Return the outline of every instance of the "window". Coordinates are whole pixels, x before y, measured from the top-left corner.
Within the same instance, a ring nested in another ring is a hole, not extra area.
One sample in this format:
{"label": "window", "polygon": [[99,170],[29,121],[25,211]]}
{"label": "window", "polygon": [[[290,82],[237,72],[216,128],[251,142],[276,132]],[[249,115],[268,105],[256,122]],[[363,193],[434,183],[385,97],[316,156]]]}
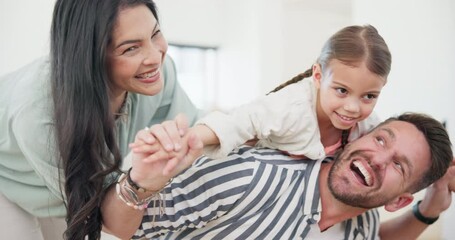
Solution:
{"label": "window", "polygon": [[216,105],[217,87],[217,49],[213,47],[206,47],[185,45],[173,44],[169,44],[168,54],[172,57],[176,65],[178,80],[195,105],[199,108],[207,110],[212,108]]}

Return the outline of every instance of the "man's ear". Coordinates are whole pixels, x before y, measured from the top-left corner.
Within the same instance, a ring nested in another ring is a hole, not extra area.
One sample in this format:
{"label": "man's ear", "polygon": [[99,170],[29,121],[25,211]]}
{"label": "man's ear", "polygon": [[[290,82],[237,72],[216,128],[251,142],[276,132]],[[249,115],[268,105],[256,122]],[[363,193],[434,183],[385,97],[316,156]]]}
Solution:
{"label": "man's ear", "polygon": [[385,210],[392,212],[396,211],[410,204],[413,200],[413,195],[410,193],[403,193],[403,194],[399,196],[391,201],[384,205]]}
{"label": "man's ear", "polygon": [[322,77],[322,70],[320,64],[316,63],[317,64],[313,64],[312,69],[312,77],[315,85],[319,90],[320,86]]}

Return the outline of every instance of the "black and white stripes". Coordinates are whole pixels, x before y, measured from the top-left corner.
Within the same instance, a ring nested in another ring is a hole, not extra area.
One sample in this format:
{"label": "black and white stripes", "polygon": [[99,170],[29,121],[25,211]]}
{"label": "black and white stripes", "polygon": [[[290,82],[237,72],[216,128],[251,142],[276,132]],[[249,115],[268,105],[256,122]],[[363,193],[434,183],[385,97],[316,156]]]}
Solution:
{"label": "black and white stripes", "polygon": [[[136,233],[136,240],[141,238],[152,239],[156,238],[165,239],[304,239],[312,227],[317,227],[317,222],[321,209],[318,182],[317,182],[321,161],[301,161],[293,160],[288,156],[275,150],[241,147],[224,159],[212,160],[204,157],[198,160],[193,166],[174,178],[173,182],[163,191],[166,202],[165,215],[159,216],[158,209],[151,208],[153,202],[149,205],[140,228]],[[357,239],[360,233],[359,229],[363,230],[362,234],[374,234],[366,239],[373,239],[377,232],[376,228],[379,223],[377,211],[376,215],[369,213],[352,220],[345,222],[347,231],[340,232],[338,239]],[[156,214],[154,224],[152,221],[154,213]]]}

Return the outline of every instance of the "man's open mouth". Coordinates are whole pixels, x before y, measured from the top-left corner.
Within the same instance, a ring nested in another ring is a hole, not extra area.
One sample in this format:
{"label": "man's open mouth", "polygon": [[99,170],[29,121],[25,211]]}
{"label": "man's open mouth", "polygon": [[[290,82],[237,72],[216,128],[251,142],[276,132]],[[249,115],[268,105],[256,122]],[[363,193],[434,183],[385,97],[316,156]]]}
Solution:
{"label": "man's open mouth", "polygon": [[353,171],[358,179],[366,186],[372,186],[373,182],[373,180],[370,174],[365,168],[361,162],[356,160],[351,163],[350,167]]}

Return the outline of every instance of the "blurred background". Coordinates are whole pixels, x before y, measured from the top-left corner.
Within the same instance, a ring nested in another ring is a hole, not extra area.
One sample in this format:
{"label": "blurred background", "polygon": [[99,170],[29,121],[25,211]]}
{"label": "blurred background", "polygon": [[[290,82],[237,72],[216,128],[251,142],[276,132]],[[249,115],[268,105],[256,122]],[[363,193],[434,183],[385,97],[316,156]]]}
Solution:
{"label": "blurred background", "polygon": [[[376,27],[388,44],[393,56],[392,70],[386,86],[381,94],[376,111],[382,118],[408,111],[425,112],[445,123],[453,142],[455,142],[455,97],[453,93],[455,89],[455,1],[451,0],[311,0],[156,0],[163,32],[171,46],[169,52],[176,62],[180,82],[198,107],[209,110],[214,109],[227,110],[268,92],[277,85],[310,68],[318,56],[324,42],[334,33],[347,25],[360,24],[370,24]],[[48,52],[49,48],[49,32],[54,0],[0,0],[0,76],[10,72]],[[455,229],[449,225],[455,220],[455,203],[451,209],[442,215],[440,220],[430,226],[420,239],[453,239]],[[383,220],[394,215],[381,211]],[[424,193],[419,193],[415,201],[421,199]]]}

